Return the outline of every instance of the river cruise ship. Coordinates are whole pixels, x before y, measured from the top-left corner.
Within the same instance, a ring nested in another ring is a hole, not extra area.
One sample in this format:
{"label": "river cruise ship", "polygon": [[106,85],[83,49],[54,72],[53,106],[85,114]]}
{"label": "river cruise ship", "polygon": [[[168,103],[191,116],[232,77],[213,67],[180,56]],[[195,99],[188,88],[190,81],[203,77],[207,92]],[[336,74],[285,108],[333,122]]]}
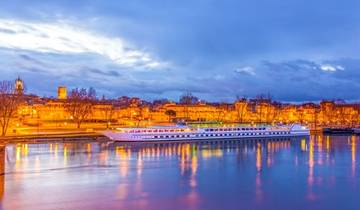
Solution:
{"label": "river cruise ship", "polygon": [[291,125],[271,126],[247,126],[225,127],[211,127],[203,128],[184,126],[160,127],[138,128],[119,128],[103,132],[103,134],[113,141],[136,142],[165,141],[201,140],[222,139],[237,139],[259,137],[265,138],[278,137],[310,136],[310,132],[307,127],[296,124]]}

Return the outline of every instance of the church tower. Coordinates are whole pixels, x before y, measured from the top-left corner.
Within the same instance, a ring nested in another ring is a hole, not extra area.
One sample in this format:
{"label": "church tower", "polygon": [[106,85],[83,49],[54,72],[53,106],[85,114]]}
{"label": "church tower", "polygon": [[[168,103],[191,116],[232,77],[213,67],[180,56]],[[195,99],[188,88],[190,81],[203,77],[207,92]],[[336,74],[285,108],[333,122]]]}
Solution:
{"label": "church tower", "polygon": [[23,80],[19,79],[21,78],[19,76],[15,81],[15,93],[18,94],[23,94],[24,92],[24,84]]}
{"label": "church tower", "polygon": [[61,87],[58,87],[58,99],[63,99],[61,100],[67,99],[67,88],[63,86],[59,86]]}

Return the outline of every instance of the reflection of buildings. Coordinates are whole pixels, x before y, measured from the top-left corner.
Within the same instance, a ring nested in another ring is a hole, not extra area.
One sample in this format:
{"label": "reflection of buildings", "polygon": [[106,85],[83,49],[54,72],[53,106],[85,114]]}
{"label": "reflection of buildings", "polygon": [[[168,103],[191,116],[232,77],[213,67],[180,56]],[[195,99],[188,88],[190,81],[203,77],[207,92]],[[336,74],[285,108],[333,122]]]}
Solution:
{"label": "reflection of buildings", "polygon": [[[4,193],[5,170],[5,145],[1,145],[0,143],[0,203],[1,203]],[[1,204],[0,206],[1,208]]]}

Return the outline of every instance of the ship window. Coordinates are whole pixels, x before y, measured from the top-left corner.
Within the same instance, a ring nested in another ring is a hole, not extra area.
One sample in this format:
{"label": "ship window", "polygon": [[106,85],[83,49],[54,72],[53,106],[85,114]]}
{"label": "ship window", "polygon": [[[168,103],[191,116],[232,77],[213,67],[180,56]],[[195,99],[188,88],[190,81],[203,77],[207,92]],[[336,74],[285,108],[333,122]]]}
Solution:
{"label": "ship window", "polygon": [[187,135],[187,137],[190,137],[190,135]]}
{"label": "ship window", "polygon": [[158,136],[154,136],[154,138],[158,138]]}
{"label": "ship window", "polygon": [[176,135],[177,138],[179,138],[179,135]]}

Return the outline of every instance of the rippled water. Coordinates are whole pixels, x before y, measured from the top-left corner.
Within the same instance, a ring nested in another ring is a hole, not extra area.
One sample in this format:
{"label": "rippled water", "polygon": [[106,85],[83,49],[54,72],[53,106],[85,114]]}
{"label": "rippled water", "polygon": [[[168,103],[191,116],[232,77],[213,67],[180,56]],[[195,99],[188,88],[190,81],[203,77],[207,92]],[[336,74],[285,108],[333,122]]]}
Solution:
{"label": "rippled water", "polygon": [[10,210],[25,209],[35,210],[62,209],[66,210],[99,209],[153,209],[157,210],[188,209],[275,209],[322,209],[326,210],[337,209],[360,209],[359,195],[360,197],[359,138],[354,136],[313,136],[309,139],[276,139],[227,142],[219,142],[211,144],[187,143],[182,144],[144,145],[133,145],[91,142],[8,145],[4,154],[5,174],[0,180],[1,209]]}

